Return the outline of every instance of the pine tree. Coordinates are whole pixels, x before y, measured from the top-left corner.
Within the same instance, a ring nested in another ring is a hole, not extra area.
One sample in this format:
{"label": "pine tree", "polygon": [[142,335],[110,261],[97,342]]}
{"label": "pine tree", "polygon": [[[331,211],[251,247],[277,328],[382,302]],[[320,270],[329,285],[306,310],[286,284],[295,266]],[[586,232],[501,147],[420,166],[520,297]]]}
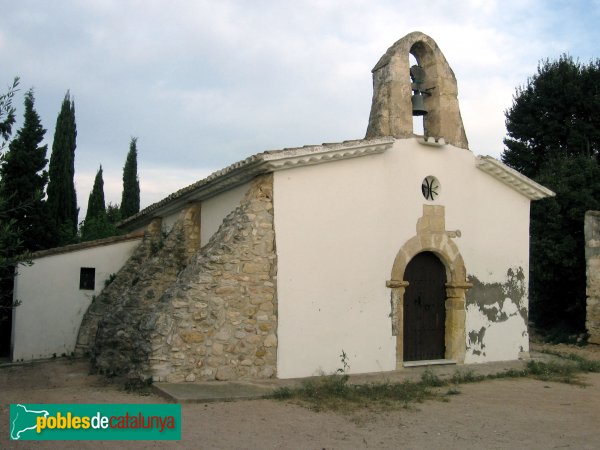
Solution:
{"label": "pine tree", "polygon": [[48,177],[45,167],[48,162],[46,158],[47,145],[40,146],[46,131],[42,126],[40,118],[34,108],[35,101],[33,91],[29,90],[25,95],[25,101],[24,124],[10,144],[0,168],[0,195],[4,200],[8,218],[14,220],[15,225],[20,231],[24,249],[31,251],[48,248],[47,224],[48,220],[43,196]]}
{"label": "pine tree", "polygon": [[103,187],[104,187],[102,166],[100,166],[95,178],[92,190],[89,195],[88,206],[85,219],[81,228],[81,237],[82,241],[88,241],[113,236],[119,234],[119,232],[109,219],[106,211]]}
{"label": "pine tree", "polygon": [[122,219],[128,218],[140,211],[140,191],[137,170],[137,138],[131,137],[130,148],[123,171],[123,188],[121,205],[120,210]]}
{"label": "pine tree", "polygon": [[63,101],[60,112],[57,118],[49,169],[49,180],[47,192],[48,197],[47,202],[50,216],[58,229],[58,245],[69,243],[77,235],[78,213],[76,194],[74,183],[74,165],[77,133],[76,129],[74,100],[73,102],[68,91]]}

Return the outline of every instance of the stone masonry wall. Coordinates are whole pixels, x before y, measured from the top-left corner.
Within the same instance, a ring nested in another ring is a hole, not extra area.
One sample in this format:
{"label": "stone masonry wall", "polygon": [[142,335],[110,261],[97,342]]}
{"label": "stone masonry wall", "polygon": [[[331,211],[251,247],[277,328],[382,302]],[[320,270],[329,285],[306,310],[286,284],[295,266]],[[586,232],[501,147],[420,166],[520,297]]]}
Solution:
{"label": "stone masonry wall", "polygon": [[80,356],[91,355],[95,342],[99,322],[112,308],[120,299],[120,294],[124,293],[129,287],[133,285],[133,281],[139,276],[139,272],[141,268],[152,255],[154,248],[159,245],[161,229],[161,219],[155,219],[145,231],[143,240],[120,270],[116,273],[113,281],[107,286],[102,291],[92,302],[90,306],[84,315],[79,331],[75,351],[75,356]]}
{"label": "stone masonry wall", "polygon": [[195,220],[198,215],[199,205],[193,204],[183,211],[169,234],[165,235],[161,229],[161,219],[155,219],[150,225],[140,246],[116,276],[114,280],[95,300],[87,311],[81,326],[76,350],[78,354],[89,353],[96,370],[107,375],[118,375],[135,376],[148,370],[147,362],[151,348],[149,344],[149,335],[154,323],[154,305],[168,287],[172,285],[190,259],[190,248],[198,245],[200,230]]}
{"label": "stone masonry wall", "polygon": [[169,382],[220,379],[267,378],[276,375],[277,309],[275,286],[276,266],[274,239],[272,193],[272,176],[266,175],[256,179],[238,208],[227,216],[219,229],[207,244],[199,250],[200,222],[200,204],[193,204],[183,211],[168,235],[162,235],[159,221],[150,227],[143,242],[114,280],[92,304],[83,321],[78,340],[78,354],[89,352],[95,367],[100,373]]}
{"label": "stone masonry wall", "polygon": [[266,175],[256,179],[238,208],[228,215],[217,232],[193,259],[160,301],[161,309],[151,338],[152,350],[150,361],[152,376],[155,381],[179,382],[183,381],[248,379],[273,377],[276,373],[277,336],[276,259],[273,221],[272,176]]}
{"label": "stone masonry wall", "polygon": [[586,326],[589,337],[588,342],[595,344],[600,344],[600,211],[587,211],[585,217],[584,225],[585,241],[586,272],[587,278],[586,292],[587,298]]}

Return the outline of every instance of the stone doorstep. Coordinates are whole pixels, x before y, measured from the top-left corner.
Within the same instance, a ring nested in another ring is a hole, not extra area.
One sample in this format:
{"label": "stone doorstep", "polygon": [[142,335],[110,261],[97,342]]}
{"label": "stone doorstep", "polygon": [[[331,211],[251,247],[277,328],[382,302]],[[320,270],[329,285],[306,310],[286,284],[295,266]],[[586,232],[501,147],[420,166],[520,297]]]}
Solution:
{"label": "stone doorstep", "polygon": [[458,363],[454,360],[450,359],[440,359],[436,360],[432,360],[412,361],[408,361],[403,363],[403,367],[407,368],[410,367],[428,366],[439,365],[455,365]]}

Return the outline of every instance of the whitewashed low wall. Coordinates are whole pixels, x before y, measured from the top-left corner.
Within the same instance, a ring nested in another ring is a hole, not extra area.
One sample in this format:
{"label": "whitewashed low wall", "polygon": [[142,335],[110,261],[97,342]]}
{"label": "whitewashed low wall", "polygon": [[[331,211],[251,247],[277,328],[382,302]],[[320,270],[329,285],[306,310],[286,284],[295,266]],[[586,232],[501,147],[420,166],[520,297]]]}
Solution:
{"label": "whitewashed low wall", "polygon": [[[33,260],[34,265],[29,267],[20,266],[15,281],[14,298],[22,303],[13,312],[12,339],[12,361],[38,359],[71,354],[74,349],[79,328],[83,316],[94,297],[104,288],[105,280],[120,269],[141,241],[141,236],[135,238],[114,238],[109,245],[103,240],[97,245],[83,244],[70,248],[67,252],[63,249],[49,250]],[[95,269],[95,286],[93,290],[80,290],[80,269],[83,267]]]}

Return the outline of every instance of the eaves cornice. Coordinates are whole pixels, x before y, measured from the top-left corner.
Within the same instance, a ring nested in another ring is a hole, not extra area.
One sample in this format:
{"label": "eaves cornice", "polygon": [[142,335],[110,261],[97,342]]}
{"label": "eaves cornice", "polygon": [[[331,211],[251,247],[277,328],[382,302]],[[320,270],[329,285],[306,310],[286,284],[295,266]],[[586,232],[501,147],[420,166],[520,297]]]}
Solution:
{"label": "eaves cornice", "polygon": [[532,200],[538,200],[556,195],[554,192],[490,156],[478,156],[476,162],[477,168],[490,175],[528,198]]}

